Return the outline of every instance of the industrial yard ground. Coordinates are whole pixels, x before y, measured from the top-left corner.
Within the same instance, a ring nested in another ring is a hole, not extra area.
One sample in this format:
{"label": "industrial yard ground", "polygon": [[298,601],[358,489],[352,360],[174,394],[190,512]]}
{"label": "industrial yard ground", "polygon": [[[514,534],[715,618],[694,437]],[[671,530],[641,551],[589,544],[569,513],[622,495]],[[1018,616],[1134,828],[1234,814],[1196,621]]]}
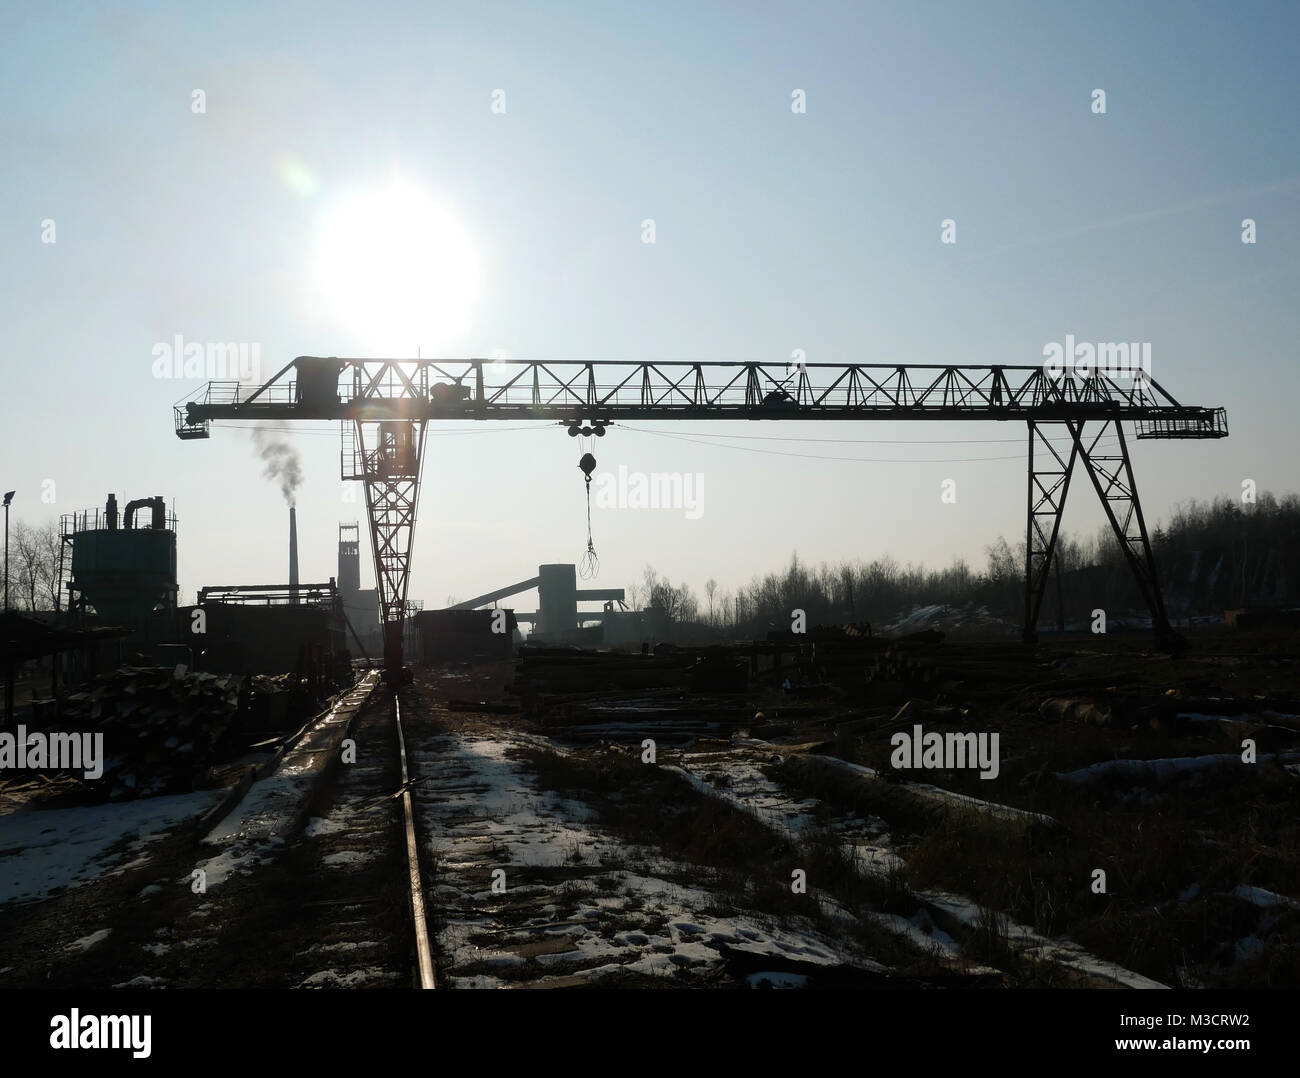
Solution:
{"label": "industrial yard ground", "polygon": [[[1296,987],[1300,982],[1300,665],[1294,633],[1192,628],[1182,657],[1155,652],[1148,634],[1060,637],[1030,652],[1001,638],[868,637],[847,626],[787,642],[629,655],[527,647],[518,660],[423,669],[400,695],[439,987],[1151,987]],[[329,714],[356,743],[356,762],[337,765],[333,740],[306,754],[321,773],[297,785],[292,766],[254,784],[225,822],[200,835],[193,821],[223,796],[219,790],[96,806],[99,834],[78,832],[77,807],[10,813],[0,854],[0,982],[13,987],[397,986],[412,983],[411,948],[384,688],[339,696]],[[986,780],[975,767],[897,769],[896,735],[926,733],[998,734],[998,773]],[[55,852],[39,845],[47,832],[63,838]]]}

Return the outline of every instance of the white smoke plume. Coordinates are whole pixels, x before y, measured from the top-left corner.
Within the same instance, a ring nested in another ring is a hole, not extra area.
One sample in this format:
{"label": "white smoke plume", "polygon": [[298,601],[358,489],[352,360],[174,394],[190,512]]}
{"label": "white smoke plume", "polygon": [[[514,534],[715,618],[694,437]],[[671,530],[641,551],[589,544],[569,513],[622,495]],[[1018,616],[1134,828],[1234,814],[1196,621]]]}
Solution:
{"label": "white smoke plume", "polygon": [[267,478],[277,481],[288,505],[296,505],[296,491],[302,480],[302,464],[297,449],[283,437],[261,428],[254,428],[252,432],[253,442],[258,455],[265,465],[263,474]]}

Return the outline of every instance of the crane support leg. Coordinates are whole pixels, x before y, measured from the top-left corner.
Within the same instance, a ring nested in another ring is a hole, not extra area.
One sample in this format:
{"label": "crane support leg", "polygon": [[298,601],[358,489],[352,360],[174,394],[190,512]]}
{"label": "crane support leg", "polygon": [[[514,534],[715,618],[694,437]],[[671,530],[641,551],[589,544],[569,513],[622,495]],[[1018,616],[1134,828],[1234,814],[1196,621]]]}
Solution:
{"label": "crane support leg", "polygon": [[[1025,577],[1025,619],[1023,637],[1026,643],[1034,643],[1038,637],[1036,628],[1059,532],[1060,522],[1079,449],[1077,442],[1073,444],[1067,462],[1042,431],[1043,424],[1030,420],[1028,424],[1028,509]],[[1038,441],[1047,452],[1037,455],[1041,466],[1035,467],[1036,455],[1035,450]]]}
{"label": "crane support leg", "polygon": [[[1117,417],[1103,421],[1095,437],[1085,438],[1083,421],[1065,421],[1074,445],[1099,497],[1143,598],[1150,610],[1153,629],[1162,646],[1178,651],[1185,643],[1170,625],[1164,607],[1159,580],[1140,503],[1121,422]],[[1106,453],[1097,452],[1098,443],[1112,424],[1118,443],[1116,448]]]}
{"label": "crane support leg", "polygon": [[398,420],[375,422],[356,420],[354,426],[354,449],[350,463],[345,453],[342,478],[363,480],[374,561],[384,647],[385,680],[394,688],[410,680],[404,663],[403,642],[412,545],[418,498],[425,427],[424,421]]}

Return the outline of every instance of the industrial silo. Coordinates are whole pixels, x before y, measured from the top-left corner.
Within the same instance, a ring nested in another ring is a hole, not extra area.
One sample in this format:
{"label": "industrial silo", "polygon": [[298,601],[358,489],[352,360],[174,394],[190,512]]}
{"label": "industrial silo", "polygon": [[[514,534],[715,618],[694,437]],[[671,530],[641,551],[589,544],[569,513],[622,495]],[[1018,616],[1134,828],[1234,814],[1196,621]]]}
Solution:
{"label": "industrial silo", "polygon": [[175,609],[177,590],[177,566],[175,518],[168,516],[162,496],[129,501],[119,516],[116,495],[110,494],[102,515],[98,510],[73,515],[70,528],[65,521],[65,536],[71,543],[70,605],[75,608],[90,604],[104,623],[146,629],[156,608]]}

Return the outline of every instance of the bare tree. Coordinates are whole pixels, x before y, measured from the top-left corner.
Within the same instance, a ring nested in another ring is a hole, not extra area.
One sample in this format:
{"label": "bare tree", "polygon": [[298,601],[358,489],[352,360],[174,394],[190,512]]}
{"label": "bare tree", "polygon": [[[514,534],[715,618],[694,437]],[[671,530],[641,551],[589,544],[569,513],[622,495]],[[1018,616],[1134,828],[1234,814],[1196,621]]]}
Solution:
{"label": "bare tree", "polygon": [[59,574],[63,543],[57,526],[52,520],[40,529],[41,563],[45,569],[43,580],[43,598],[48,600],[49,609],[54,610],[59,608],[61,583]]}
{"label": "bare tree", "polygon": [[709,623],[714,624],[714,598],[718,589],[718,585],[716,579],[710,578],[705,585],[705,591],[708,598],[709,608]]}
{"label": "bare tree", "polygon": [[15,609],[31,611],[35,609],[35,596],[38,584],[38,545],[34,528],[20,520],[14,526],[10,545],[9,578],[9,589],[10,605]]}
{"label": "bare tree", "polygon": [[59,585],[58,576],[59,536],[56,525],[51,522],[40,525],[32,525],[20,520],[13,529],[10,547],[10,604],[20,610],[35,611],[48,601],[48,608],[53,609],[58,596]]}
{"label": "bare tree", "polygon": [[678,621],[697,621],[699,616],[699,604],[697,598],[689,585],[684,582],[675,589],[675,595]]}
{"label": "bare tree", "polygon": [[648,606],[652,604],[655,590],[660,584],[660,579],[656,571],[650,565],[646,565],[643,574],[643,592],[645,600]]}
{"label": "bare tree", "polygon": [[643,574],[645,609],[659,611],[668,622],[697,620],[699,611],[699,603],[688,584],[674,586],[666,579],[661,577],[652,567],[646,566]]}

